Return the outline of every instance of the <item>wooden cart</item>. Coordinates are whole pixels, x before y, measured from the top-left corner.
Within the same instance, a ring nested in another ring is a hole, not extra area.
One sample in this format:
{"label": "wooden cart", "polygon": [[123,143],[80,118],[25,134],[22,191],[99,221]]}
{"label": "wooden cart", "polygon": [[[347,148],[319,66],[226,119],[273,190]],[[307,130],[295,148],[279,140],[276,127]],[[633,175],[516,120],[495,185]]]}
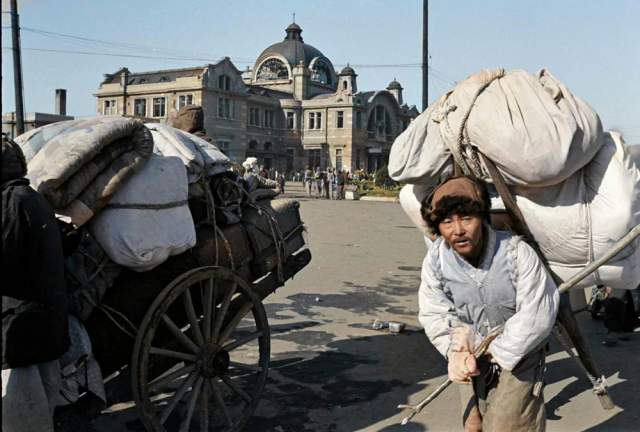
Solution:
{"label": "wooden cart", "polygon": [[[267,378],[270,354],[270,329],[262,300],[281,286],[309,263],[312,256],[301,239],[304,228],[298,217],[298,226],[284,230],[268,200],[265,207],[254,201],[248,212],[254,212],[254,219],[266,218],[262,227],[243,221],[232,229],[243,231],[251,245],[240,245],[241,240],[227,238],[224,229],[215,224],[215,214],[199,226],[197,247],[181,256],[170,258],[167,263],[147,273],[123,272],[105,297],[104,307],[97,309],[85,324],[92,340],[95,355],[104,375],[130,376],[131,392],[143,424],[150,431],[241,431],[258,406]],[[250,231],[257,229],[265,239],[271,233],[273,237],[273,245],[261,251]],[[239,247],[252,250],[248,257],[233,256]],[[273,200],[284,201],[297,212],[298,204],[288,200]],[[213,209],[212,200],[207,200],[207,212]],[[219,265],[201,265],[209,260]]]}

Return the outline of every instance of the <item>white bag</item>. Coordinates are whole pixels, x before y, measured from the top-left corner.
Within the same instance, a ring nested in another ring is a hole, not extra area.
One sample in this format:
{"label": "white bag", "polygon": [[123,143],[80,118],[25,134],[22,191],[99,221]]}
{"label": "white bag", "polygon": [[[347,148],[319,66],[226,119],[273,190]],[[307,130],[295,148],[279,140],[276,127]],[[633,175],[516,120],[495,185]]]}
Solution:
{"label": "white bag", "polygon": [[[519,69],[507,73],[497,71],[484,71],[468,78],[435,102],[410,125],[394,142],[389,158],[389,173],[394,180],[429,185],[451,164],[451,147],[457,147],[460,126],[469,108],[473,105],[466,124],[466,131],[471,145],[477,148],[494,162],[503,175],[508,184],[533,187],[555,185],[565,180],[588,163],[602,145],[602,126],[596,113],[588,104],[576,97],[561,83],[544,69],[533,75]],[[474,96],[486,82],[490,83],[474,101]],[[475,174],[487,179],[486,169]]]}
{"label": "white bag", "polygon": [[228,170],[230,163],[228,157],[212,144],[192,134],[173,127],[168,125],[157,123],[147,123],[146,126],[151,132],[154,140],[154,153],[164,156],[174,156],[180,158],[183,162],[187,169],[189,183],[195,183],[204,175],[214,175]]}
{"label": "white bag", "polygon": [[[593,160],[584,168],[559,185],[546,188],[518,188],[514,190],[517,203],[531,231],[552,268],[561,278],[565,280],[608,251],[613,244],[640,222],[640,171],[636,168],[616,135],[604,133],[604,144]],[[600,283],[616,288],[633,289],[640,281],[640,240],[633,243],[578,286],[585,287]]]}
{"label": "white bag", "polygon": [[[153,155],[140,171],[129,178],[104,209],[90,223],[91,233],[109,256],[116,263],[136,271],[148,271],[164,262],[169,256],[182,253],[196,244],[196,239],[194,223],[187,204],[188,192],[187,175],[182,162],[179,158]],[[154,206],[158,208],[144,208]]]}
{"label": "white bag", "polygon": [[[560,184],[543,188],[517,187],[513,189],[514,196],[529,228],[554,272],[562,279],[566,280],[608,251],[612,245],[640,222],[640,173],[625,150],[619,135],[615,133],[604,133],[603,146],[590,163]],[[595,273],[581,282],[577,287],[586,287],[601,283],[615,288],[634,289],[640,282],[640,239],[633,243]],[[420,214],[420,203],[432,187],[421,185],[405,185],[400,194],[400,202],[409,219],[424,233],[427,227]],[[502,201],[498,198],[492,198],[492,209],[505,209]]]}

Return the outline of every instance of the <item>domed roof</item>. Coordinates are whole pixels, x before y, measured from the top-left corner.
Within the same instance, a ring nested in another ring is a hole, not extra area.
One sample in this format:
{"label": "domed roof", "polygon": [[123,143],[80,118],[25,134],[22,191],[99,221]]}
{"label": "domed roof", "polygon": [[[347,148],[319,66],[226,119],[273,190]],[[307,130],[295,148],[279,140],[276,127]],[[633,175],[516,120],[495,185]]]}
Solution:
{"label": "domed roof", "polygon": [[355,76],[356,74],[353,68],[349,66],[349,64],[347,64],[347,66],[342,69],[339,75],[345,76],[343,75]]}
{"label": "domed roof", "polygon": [[402,90],[402,87],[400,83],[394,78],[394,79],[392,82],[391,81],[387,87],[387,90]]}
{"label": "domed roof", "polygon": [[285,58],[291,67],[298,65],[302,61],[304,66],[308,67],[311,61],[317,57],[326,58],[319,50],[312,46],[303,42],[302,34],[302,29],[296,23],[292,23],[286,29],[286,34],[285,39],[281,42],[276,43],[263,50],[256,62],[256,69],[267,58],[274,55],[278,55]]}

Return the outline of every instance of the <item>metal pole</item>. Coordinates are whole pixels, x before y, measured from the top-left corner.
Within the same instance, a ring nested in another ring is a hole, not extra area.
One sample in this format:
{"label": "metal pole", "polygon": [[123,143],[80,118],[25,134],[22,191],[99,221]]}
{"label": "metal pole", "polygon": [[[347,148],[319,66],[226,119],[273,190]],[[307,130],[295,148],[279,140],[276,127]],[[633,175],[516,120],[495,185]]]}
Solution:
{"label": "metal pole", "polygon": [[422,111],[426,110],[428,103],[428,0],[423,0],[423,23],[422,46]]}
{"label": "metal pole", "polygon": [[14,137],[24,133],[24,116],[23,93],[22,73],[20,47],[19,18],[17,8],[17,0],[11,0],[11,17],[12,39],[14,73],[15,107],[15,114],[16,132]]}

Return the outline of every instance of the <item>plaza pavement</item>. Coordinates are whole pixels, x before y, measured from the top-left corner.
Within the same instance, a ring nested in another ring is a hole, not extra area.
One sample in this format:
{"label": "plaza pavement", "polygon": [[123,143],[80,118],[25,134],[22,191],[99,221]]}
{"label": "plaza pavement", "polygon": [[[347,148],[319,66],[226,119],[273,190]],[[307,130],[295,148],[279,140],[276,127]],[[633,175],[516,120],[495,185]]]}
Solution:
{"label": "plaza pavement", "polygon": [[[308,238],[313,257],[309,266],[265,301],[271,328],[272,350],[270,375],[262,401],[247,430],[256,432],[353,431],[445,431],[460,430],[460,412],[457,388],[452,385],[407,426],[398,426],[403,414],[395,406],[400,403],[417,402],[446,378],[446,363],[430,344],[417,323],[417,293],[420,277],[420,268],[425,250],[422,238],[404,215],[399,204],[355,201],[331,201],[300,198],[302,217],[308,228]],[[602,347],[599,342],[604,333],[602,323],[593,321],[583,312],[578,318],[589,337],[596,360],[608,379],[611,394],[618,407],[605,412],[591,393],[590,385],[570,358],[553,343],[548,359],[545,395],[547,403],[548,431],[637,431],[640,420],[639,334],[613,348]],[[98,430],[140,430],[133,419],[131,410],[115,411],[97,421]],[[404,332],[397,335],[370,329],[375,318],[402,322],[407,326]],[[302,189],[293,185],[288,196],[303,197]]]}

